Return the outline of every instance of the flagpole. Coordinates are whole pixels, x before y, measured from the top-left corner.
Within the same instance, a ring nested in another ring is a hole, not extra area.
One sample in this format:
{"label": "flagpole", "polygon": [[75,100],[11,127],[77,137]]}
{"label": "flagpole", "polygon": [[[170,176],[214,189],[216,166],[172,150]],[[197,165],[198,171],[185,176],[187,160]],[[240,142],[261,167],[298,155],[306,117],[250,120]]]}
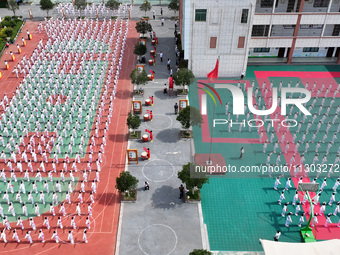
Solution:
{"label": "flagpole", "polygon": [[[210,139],[211,137],[210,142],[209,158],[207,162],[206,161],[207,165],[212,165],[211,156],[212,145],[213,133],[214,125],[213,123],[211,130]],[[213,122],[214,124],[215,109],[215,105],[214,103],[213,114]]]}
{"label": "flagpole", "polygon": [[[207,163],[206,161],[207,165],[212,165],[211,156],[212,147],[213,133],[214,125],[215,109],[216,105],[214,103],[213,114],[213,124],[211,130],[210,139],[211,137],[210,141],[210,145],[209,156]],[[220,55],[219,54],[217,59],[218,63],[218,66],[216,62],[216,65],[214,70],[215,70],[217,66],[217,74],[215,78],[216,80],[218,77],[218,71],[220,59]]]}

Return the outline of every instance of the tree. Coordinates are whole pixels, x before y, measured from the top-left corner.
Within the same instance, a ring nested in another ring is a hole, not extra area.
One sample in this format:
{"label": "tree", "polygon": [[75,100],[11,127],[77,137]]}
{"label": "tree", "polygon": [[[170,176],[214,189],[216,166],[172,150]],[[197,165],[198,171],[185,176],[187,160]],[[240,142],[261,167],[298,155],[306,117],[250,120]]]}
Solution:
{"label": "tree", "polygon": [[173,79],[176,85],[181,86],[179,85],[183,86],[183,90],[185,85],[189,86],[194,81],[195,77],[191,70],[190,70],[186,68],[180,68],[178,72],[177,72],[173,75]]}
{"label": "tree", "polygon": [[143,1],[145,2],[140,6],[140,10],[145,12],[145,16],[146,15],[146,11],[150,11],[152,7],[149,1],[145,0],[147,1]]}
{"label": "tree", "polygon": [[195,187],[199,189],[201,189],[204,183],[209,183],[209,179],[207,178],[192,178],[190,175],[190,169],[195,167],[195,165],[194,165],[189,162],[188,164],[184,165],[183,164],[182,170],[178,172],[178,178],[186,185],[187,189],[192,190],[193,195]]}
{"label": "tree", "polygon": [[131,81],[134,84],[138,86],[139,85],[145,85],[148,81],[148,79],[146,71],[144,70],[141,72],[138,71],[138,69],[134,69],[131,73],[130,75]]}
{"label": "tree", "polygon": [[121,2],[114,0],[108,0],[107,4],[106,2],[106,7],[107,7],[112,10],[117,10],[119,7],[121,3]]}
{"label": "tree", "polygon": [[147,50],[146,46],[144,44],[138,43],[137,43],[134,48],[134,54],[139,55],[137,56],[141,56],[145,54],[146,54]]}
{"label": "tree", "polygon": [[180,111],[179,114],[176,119],[178,121],[181,123],[182,127],[188,130],[191,126],[200,126],[200,125],[203,121],[203,119],[198,109],[192,106],[187,106],[187,107]]}
{"label": "tree", "polygon": [[152,27],[151,24],[145,21],[139,21],[141,22],[137,22],[135,27],[137,32],[143,34],[143,38],[145,33],[150,32],[152,31]]}
{"label": "tree", "polygon": [[136,129],[141,125],[141,121],[138,115],[136,114],[132,115],[130,112],[128,115],[127,122],[127,124],[129,128],[133,129],[133,130],[135,134],[135,129]]}
{"label": "tree", "polygon": [[119,177],[116,178],[116,189],[121,193],[132,190],[137,188],[138,180],[138,179],[130,174],[130,172],[126,171],[120,173]]}
{"label": "tree", "polygon": [[7,3],[7,7],[11,12],[12,10],[15,17],[15,15],[17,10],[19,10],[19,8],[18,4],[16,0],[8,0]]}
{"label": "tree", "polygon": [[168,9],[173,10],[174,10],[175,15],[177,10],[178,12],[179,10],[179,0],[171,0],[171,1],[168,6]]}
{"label": "tree", "polygon": [[87,5],[87,1],[85,0],[74,0],[74,4],[78,10],[83,10],[85,9]]}
{"label": "tree", "polygon": [[48,16],[50,9],[51,11],[54,7],[54,5],[51,0],[40,0],[41,9],[46,11],[47,12],[47,16]]}

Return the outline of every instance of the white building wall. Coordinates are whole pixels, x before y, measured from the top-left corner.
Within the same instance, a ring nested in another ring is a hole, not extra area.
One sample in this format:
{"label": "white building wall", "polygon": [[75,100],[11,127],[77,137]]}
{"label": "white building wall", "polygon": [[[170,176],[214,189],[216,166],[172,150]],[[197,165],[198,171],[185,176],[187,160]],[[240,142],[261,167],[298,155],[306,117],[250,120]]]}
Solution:
{"label": "white building wall", "polygon": [[191,6],[191,0],[186,0],[185,2],[184,0],[183,13],[183,22],[182,33],[183,33],[182,37],[183,39],[182,44],[182,48],[184,51],[184,57],[185,59],[189,59],[190,43],[190,39],[191,15],[191,9],[190,4]]}
{"label": "white building wall", "polygon": [[[205,77],[215,66],[216,60],[220,55],[220,61],[219,76],[239,76],[246,67],[247,63],[248,51],[250,37],[252,25],[252,20],[254,9],[249,0],[230,1],[220,0],[208,1],[204,0],[186,1],[184,1],[185,9],[190,3],[190,20],[187,19],[188,10],[185,11],[184,23],[184,29],[190,21],[191,25],[190,35],[188,37],[186,29],[184,33],[184,42],[185,56],[189,61],[189,67],[197,77]],[[195,22],[195,9],[207,9],[207,18],[205,22]],[[249,9],[248,24],[241,24],[242,9]],[[246,37],[245,42],[245,48],[238,49],[238,41],[240,36]],[[215,50],[210,48],[210,37],[217,37],[217,45]],[[251,0],[254,6],[255,0]]]}
{"label": "white building wall", "polygon": [[272,24],[277,25],[287,25],[296,24],[298,16],[299,15],[273,15],[272,14],[273,18]]}
{"label": "white building wall", "polygon": [[292,39],[289,38],[285,39],[281,38],[277,38],[273,37],[275,38],[261,39],[257,39],[253,38],[251,39],[249,44],[249,48],[264,48],[281,47],[291,47],[292,43]]}
{"label": "white building wall", "polygon": [[[256,0],[239,0],[235,1],[225,0],[184,0],[184,30],[183,34],[184,42],[185,58],[189,60],[189,67],[197,77],[203,77],[215,67],[217,57],[220,56],[220,61],[219,76],[239,76],[246,68],[248,56],[273,56],[277,55],[279,48],[290,48],[292,45],[292,36],[270,36],[272,32],[274,33],[281,25],[295,25],[299,16],[295,13],[285,13],[284,11],[279,14],[267,12],[265,14],[255,13]],[[319,35],[312,36],[308,34],[304,36],[300,33],[297,39],[293,57],[309,57],[326,56],[328,47],[340,47],[340,37],[329,37],[330,32],[325,27],[326,24],[340,24],[340,13],[318,13],[314,14],[303,14],[301,18],[301,25],[323,25],[323,29],[328,37],[319,37]],[[268,37],[255,37],[251,38],[251,32],[253,25],[271,25]],[[207,18],[206,22],[195,22],[195,9],[207,9]],[[249,9],[248,24],[241,24],[241,19],[242,9]],[[305,47],[320,47],[319,53],[305,53],[301,51]],[[245,47],[241,49],[237,49],[239,36],[246,36]],[[254,52],[253,48],[271,48],[270,53],[258,54]],[[217,45],[216,49],[210,49],[210,37],[217,37]],[[271,30],[273,25],[276,26],[274,31]],[[284,1],[279,0],[279,5]]]}

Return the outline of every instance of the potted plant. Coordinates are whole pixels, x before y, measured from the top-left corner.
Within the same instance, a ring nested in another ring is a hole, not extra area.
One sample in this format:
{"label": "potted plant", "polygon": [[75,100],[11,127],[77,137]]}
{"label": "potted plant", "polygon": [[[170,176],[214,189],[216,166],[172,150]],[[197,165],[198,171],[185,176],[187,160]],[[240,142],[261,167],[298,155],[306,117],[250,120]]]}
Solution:
{"label": "potted plant", "polygon": [[50,0],[40,0],[40,7],[42,10],[46,10],[47,14],[47,18],[49,14],[49,11],[53,9],[54,7],[54,5],[52,1]]}
{"label": "potted plant", "polygon": [[147,74],[145,70],[139,71],[138,69],[134,69],[131,73],[130,75],[131,81],[131,83],[136,85],[136,88],[134,88],[134,94],[138,95],[142,95],[144,92],[142,88],[139,88],[139,85],[144,85],[148,82],[148,78]]}
{"label": "potted plant", "polygon": [[179,0],[171,0],[169,4],[168,5],[168,9],[173,10],[175,15],[177,10],[178,12],[179,10]]}
{"label": "potted plant", "polygon": [[193,251],[188,254],[191,255],[212,255],[212,252],[209,251],[204,249],[194,249]]}
{"label": "potted plant", "polygon": [[147,1],[143,1],[145,2],[140,6],[140,10],[145,12],[145,16],[146,16],[146,12],[151,10],[152,7],[150,2],[146,0]]}
{"label": "potted plant", "polygon": [[113,0],[108,0],[105,5],[106,7],[112,10],[117,10],[119,7],[121,3],[119,1]]}
{"label": "potted plant", "polygon": [[192,126],[200,126],[200,125],[203,121],[203,119],[198,109],[192,106],[187,106],[186,108],[182,109],[176,119],[176,120],[180,122],[182,126],[185,130],[181,130],[181,138],[192,138],[192,133],[193,132],[188,129]]}
{"label": "potted plant", "polygon": [[134,48],[134,54],[138,55],[138,59],[140,63],[141,61],[141,57],[146,54],[147,50],[146,46],[145,45],[141,43],[137,43]]}
{"label": "potted plant", "polygon": [[140,115],[134,114],[133,116],[130,112],[128,115],[127,122],[128,127],[133,130],[133,132],[129,132],[129,138],[132,139],[140,139],[141,137],[141,131],[136,131],[136,130],[141,124],[141,120],[139,116]]}
{"label": "potted plant", "polygon": [[137,197],[137,190],[136,190],[138,182],[139,182],[137,178],[131,175],[129,171],[125,171],[120,173],[119,177],[116,178],[116,188],[122,196],[122,201],[136,201]]}
{"label": "potted plant", "polygon": [[195,77],[191,70],[190,70],[187,68],[180,68],[178,72],[177,72],[173,75],[173,79],[175,83],[175,85],[179,86],[183,86],[183,88],[182,90],[178,90],[178,94],[184,95],[188,94],[188,90],[184,87],[187,86],[188,86],[194,82]]}
{"label": "potted plant", "polygon": [[189,162],[188,164],[184,165],[183,165],[182,169],[178,174],[178,178],[186,185],[187,191],[185,195],[185,201],[187,202],[200,201],[201,199],[200,194],[200,190],[205,183],[209,183],[209,179],[205,177],[197,178],[192,177],[190,173],[190,169],[194,168],[195,166]]}
{"label": "potted plant", "polygon": [[135,28],[138,33],[143,34],[143,36],[142,38],[147,38],[145,37],[144,36],[147,32],[151,32],[152,30],[152,25],[149,23],[145,21],[139,21],[138,23],[137,21]]}

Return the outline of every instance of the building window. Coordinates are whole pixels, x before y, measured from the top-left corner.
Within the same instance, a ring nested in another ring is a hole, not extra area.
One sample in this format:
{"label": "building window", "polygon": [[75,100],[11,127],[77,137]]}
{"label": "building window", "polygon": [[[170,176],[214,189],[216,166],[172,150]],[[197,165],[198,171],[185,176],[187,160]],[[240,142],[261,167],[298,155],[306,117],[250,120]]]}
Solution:
{"label": "building window", "polygon": [[245,42],[245,37],[244,36],[240,36],[238,40],[238,48],[244,48]]}
{"label": "building window", "polygon": [[249,9],[242,9],[241,23],[247,23],[248,19],[248,15]]}
{"label": "building window", "polygon": [[319,50],[319,48],[317,47],[305,47],[304,49],[303,47],[303,52],[318,52]]}
{"label": "building window", "polygon": [[[274,3],[274,0],[261,0],[260,5],[261,8],[272,8]],[[278,5],[278,0],[276,2],[276,8]]]}
{"label": "building window", "polygon": [[329,3],[330,0],[314,0],[313,8],[314,7],[328,7]]}
{"label": "building window", "polygon": [[336,25],[334,25],[334,30],[333,28],[332,36],[339,36],[340,34],[340,25],[338,24]]}
{"label": "building window", "polygon": [[254,53],[257,53],[270,52],[270,48],[255,48],[253,49]]}
{"label": "building window", "polygon": [[210,47],[211,49],[215,49],[217,44],[217,37],[210,37]]}
{"label": "building window", "polygon": [[268,36],[269,30],[269,25],[253,25],[252,32],[252,36],[257,37],[259,37]]}
{"label": "building window", "polygon": [[206,16],[207,10],[205,9],[196,9],[195,12],[195,21],[206,21]]}

